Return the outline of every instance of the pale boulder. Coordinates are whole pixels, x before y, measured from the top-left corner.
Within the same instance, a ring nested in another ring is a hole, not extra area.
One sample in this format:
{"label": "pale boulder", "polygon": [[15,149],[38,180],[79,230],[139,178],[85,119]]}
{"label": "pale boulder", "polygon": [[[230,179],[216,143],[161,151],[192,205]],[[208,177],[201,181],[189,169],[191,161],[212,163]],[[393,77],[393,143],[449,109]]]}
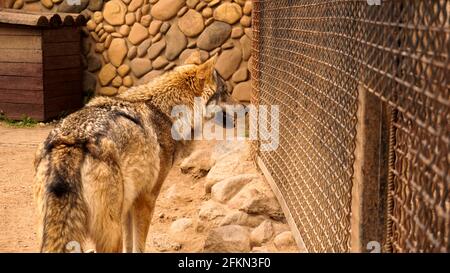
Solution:
{"label": "pale boulder", "polygon": [[250,245],[249,233],[246,228],[238,225],[230,225],[216,228],[211,230],[206,239],[204,245],[203,251],[206,252],[230,253],[243,252],[248,252],[251,250]]}
{"label": "pale boulder", "polygon": [[260,246],[270,240],[274,234],[273,225],[272,227],[272,222],[268,220],[266,220],[263,222],[251,232],[250,237],[250,239],[252,246]]}
{"label": "pale boulder", "polygon": [[230,199],[245,185],[251,181],[260,177],[256,174],[242,174],[231,177],[227,178],[219,182],[212,186],[211,193],[211,198],[216,201],[224,203]]}

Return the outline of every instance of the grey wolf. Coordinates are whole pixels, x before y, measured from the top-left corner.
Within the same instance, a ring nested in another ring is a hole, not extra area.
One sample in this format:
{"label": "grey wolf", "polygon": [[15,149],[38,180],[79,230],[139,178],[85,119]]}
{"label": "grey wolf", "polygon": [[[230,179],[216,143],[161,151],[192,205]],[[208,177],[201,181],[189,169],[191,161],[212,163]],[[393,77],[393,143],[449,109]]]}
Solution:
{"label": "grey wolf", "polygon": [[223,81],[214,70],[215,57],[200,65],[193,64],[181,66],[143,85],[134,87],[115,97],[98,97],[91,100],[85,107],[63,119],[38,148],[35,159],[35,195],[39,218],[40,252],[65,252],[68,243],[74,241],[83,245],[89,237],[94,244],[97,252],[144,252],[145,243],[156,200],[162,184],[183,144],[173,139],[171,135],[172,120],[170,114],[173,107],[181,104],[193,107],[194,97],[201,97],[205,104],[226,100],[227,94]]}

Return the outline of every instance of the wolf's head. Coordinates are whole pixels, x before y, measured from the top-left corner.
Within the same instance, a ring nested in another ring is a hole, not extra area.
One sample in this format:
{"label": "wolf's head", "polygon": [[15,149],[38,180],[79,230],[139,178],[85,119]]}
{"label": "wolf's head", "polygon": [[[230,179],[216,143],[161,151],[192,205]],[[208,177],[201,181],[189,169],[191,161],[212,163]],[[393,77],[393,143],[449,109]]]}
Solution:
{"label": "wolf's head", "polygon": [[[228,91],[225,82],[220,76],[214,68],[218,56],[214,56],[202,64],[187,64],[176,67],[172,71],[167,72],[145,84],[133,87],[118,95],[118,97],[129,101],[150,101],[165,113],[170,116],[173,108],[177,106],[185,106],[195,111],[194,107],[201,107],[200,111],[204,114],[208,112],[207,108],[213,108],[215,113],[221,111],[224,113],[225,105],[230,104],[235,104]],[[196,104],[196,100],[200,99],[200,105]]]}
{"label": "wolf's head", "polygon": [[193,96],[200,97],[204,100],[205,105],[223,105],[227,103],[231,104],[236,102],[231,97],[228,91],[224,80],[214,68],[217,60],[217,54],[202,64],[185,64],[174,69],[174,72],[179,72],[184,76],[182,76],[190,86],[189,90],[193,91]]}
{"label": "wolf's head", "polygon": [[[179,72],[185,75],[184,79],[190,79],[186,82],[189,82],[191,87],[190,90],[194,91],[194,97],[201,98],[201,102],[203,109],[202,113],[206,114],[205,118],[210,118],[214,115],[222,117],[224,121],[231,118],[227,116],[225,109],[226,105],[234,104],[238,103],[231,96],[226,85],[225,81],[214,68],[217,58],[217,54],[202,64],[189,64],[177,67],[174,71]],[[225,122],[221,123],[225,125]]]}

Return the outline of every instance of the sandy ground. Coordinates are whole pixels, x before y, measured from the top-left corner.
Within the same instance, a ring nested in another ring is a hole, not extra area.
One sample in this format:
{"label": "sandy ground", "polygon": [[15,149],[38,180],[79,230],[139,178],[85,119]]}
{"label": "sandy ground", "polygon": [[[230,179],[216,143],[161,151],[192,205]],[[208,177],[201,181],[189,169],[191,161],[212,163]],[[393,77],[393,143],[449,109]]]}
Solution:
{"label": "sandy ground", "polygon": [[[38,242],[36,236],[36,228],[35,205],[33,198],[33,162],[35,150],[40,142],[44,140],[51,129],[51,126],[28,128],[12,128],[0,123],[0,252],[38,252]],[[201,252],[206,232],[196,232],[194,227],[187,231],[185,238],[177,238],[178,243],[174,245],[174,241],[168,234],[168,228],[174,220],[184,217],[192,218],[196,227],[196,217],[200,203],[205,199],[204,192],[204,178],[196,179],[187,174],[181,173],[178,162],[169,174],[158,199],[147,243],[147,251],[152,252],[168,251],[173,252]],[[203,142],[196,145],[205,146],[213,145],[211,143]],[[176,194],[172,191],[176,187]]]}

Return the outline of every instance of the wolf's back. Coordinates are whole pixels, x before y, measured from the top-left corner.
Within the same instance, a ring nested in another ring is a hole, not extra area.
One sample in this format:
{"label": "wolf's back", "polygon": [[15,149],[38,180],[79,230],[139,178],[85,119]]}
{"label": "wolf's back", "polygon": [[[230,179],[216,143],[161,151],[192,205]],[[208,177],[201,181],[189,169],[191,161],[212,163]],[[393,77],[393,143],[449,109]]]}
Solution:
{"label": "wolf's back", "polygon": [[41,252],[63,252],[70,251],[67,244],[73,241],[81,244],[86,236],[88,225],[88,209],[82,193],[82,187],[80,171],[83,159],[83,148],[78,145],[71,145],[61,144],[54,147],[45,147],[47,153],[44,160],[40,162],[38,168],[46,169],[37,172],[45,177],[35,177],[41,180],[40,191],[37,195],[38,201],[41,205],[39,211],[42,231]]}

